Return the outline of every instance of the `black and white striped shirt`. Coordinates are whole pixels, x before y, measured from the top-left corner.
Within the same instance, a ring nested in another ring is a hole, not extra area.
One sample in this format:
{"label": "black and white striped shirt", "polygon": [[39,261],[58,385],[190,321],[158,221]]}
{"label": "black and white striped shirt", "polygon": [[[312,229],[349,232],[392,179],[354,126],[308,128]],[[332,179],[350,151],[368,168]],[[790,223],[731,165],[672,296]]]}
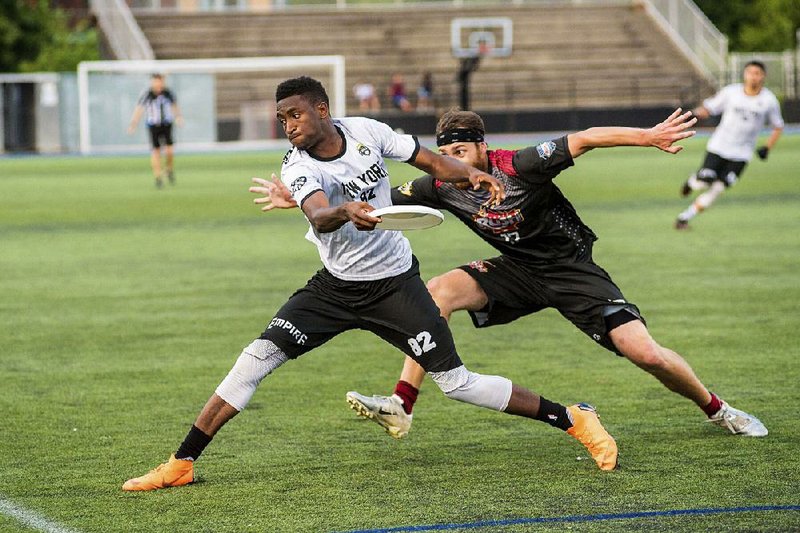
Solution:
{"label": "black and white striped shirt", "polygon": [[146,122],[148,126],[165,126],[170,125],[175,121],[174,107],[176,99],[173,93],[169,89],[164,89],[161,93],[157,94],[151,90],[146,91],[139,99],[138,104],[144,107],[145,110]]}

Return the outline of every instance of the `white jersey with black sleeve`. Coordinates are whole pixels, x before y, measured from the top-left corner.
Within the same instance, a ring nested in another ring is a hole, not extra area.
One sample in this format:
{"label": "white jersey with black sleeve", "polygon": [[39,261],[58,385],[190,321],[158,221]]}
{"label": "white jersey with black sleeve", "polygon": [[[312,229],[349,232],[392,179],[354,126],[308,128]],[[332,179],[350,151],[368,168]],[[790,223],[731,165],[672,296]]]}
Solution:
{"label": "white jersey with black sleeve", "polygon": [[766,124],[774,128],[782,128],[784,124],[778,100],[772,92],[764,86],[757,95],[746,95],[743,84],[737,83],[725,87],[716,94],[703,102],[703,106],[713,115],[722,115],[721,121],[708,142],[707,150],[726,159],[734,161],[749,161],[752,156],[759,133]]}
{"label": "white jersey with black sleeve", "polygon": [[[343,149],[337,156],[327,159],[318,158],[307,152],[295,147],[285,156],[281,171],[281,178],[300,207],[309,196],[319,191],[323,191],[332,207],[352,201],[364,201],[376,208],[391,206],[391,185],[384,158],[408,162],[415,159],[420,147],[415,136],[397,134],[386,124],[368,118],[352,117],[332,120],[343,141]],[[348,281],[363,281],[383,279],[405,273],[412,265],[411,245],[401,232],[380,230],[358,231],[351,221],[335,231],[321,234],[311,226],[305,238],[316,245],[325,268],[337,278]]]}

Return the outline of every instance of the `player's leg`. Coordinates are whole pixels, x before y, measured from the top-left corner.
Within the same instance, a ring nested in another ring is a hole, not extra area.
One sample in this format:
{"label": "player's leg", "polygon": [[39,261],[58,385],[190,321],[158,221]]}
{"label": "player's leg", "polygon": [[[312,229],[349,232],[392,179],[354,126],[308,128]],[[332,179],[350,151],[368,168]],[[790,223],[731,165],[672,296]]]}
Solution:
{"label": "player's leg", "polygon": [[[695,214],[699,214],[709,208],[725,190],[734,185],[738,180],[746,165],[746,162],[729,161],[725,160],[722,170],[718,179],[712,183],[709,189],[697,197],[693,205],[694,209],[692,210]],[[691,213],[687,213],[687,217]]]}
{"label": "player's leg", "polygon": [[609,335],[616,348],[629,360],[655,377],[667,388],[693,401],[705,412],[710,421],[727,429],[735,434],[758,437],[767,435],[768,430],[757,418],[742,411],[733,408],[707,389],[697,377],[688,362],[676,352],[661,346],[653,340],[643,323],[637,320],[626,323],[611,330]]}
{"label": "player's leg", "polygon": [[677,353],[661,346],[653,340],[646,327],[639,319],[633,319],[618,326],[608,332],[609,336],[617,351],[637,366],[651,374],[670,390],[691,400],[703,410],[712,402],[713,396],[700,381],[688,363]]}
{"label": "player's leg", "polygon": [[206,403],[178,449],[170,458],[168,462],[142,476],[128,480],[122,487],[124,491],[144,491],[184,485],[192,482],[194,477],[194,461],[198,459],[218,431],[244,408],[262,379],[289,358],[282,350],[272,343],[262,340],[256,340],[243,351],[229,373]]}
{"label": "player's leg", "polygon": [[151,141],[152,147],[150,157],[150,162],[156,186],[161,189],[163,183],[162,179],[161,158],[161,139],[159,129],[154,126],[150,126],[149,129],[151,137]]}
{"label": "player's leg", "polygon": [[686,181],[682,184],[681,191],[681,196],[686,197],[692,192],[702,191],[707,189],[712,182],[716,179],[717,175],[716,167],[719,162],[719,156],[710,152],[706,152],[702,165],[696,172],[690,175]]}
{"label": "player's leg", "polygon": [[[442,317],[449,322],[452,313],[460,310],[477,311],[484,308],[488,302],[488,297],[482,288],[474,278],[461,269],[455,269],[427,281],[426,287],[438,308]],[[425,373],[424,369],[411,358],[406,357],[400,379],[418,388],[422,383]]]}
{"label": "player's leg", "polygon": [[[413,358],[406,356],[401,373],[392,395],[388,396],[379,395],[367,396],[351,390],[346,395],[347,402],[359,415],[371,419],[386,429],[389,434],[396,438],[402,438],[407,434],[411,425],[413,408],[426,372]],[[427,284],[427,288],[444,319],[448,321],[452,313],[459,310],[477,311],[485,307],[489,298],[476,280],[462,269],[456,269],[431,279]]]}
{"label": "player's leg", "polygon": [[603,347],[627,358],[636,365],[652,374],[671,390],[690,399],[704,408],[712,399],[711,395],[697,378],[687,363],[676,353],[661,347],[652,339],[636,306],[627,300],[608,274],[600,267],[592,263],[557,265],[547,271],[548,289],[553,305],[566,318]]}
{"label": "player's leg", "polygon": [[718,197],[726,188],[722,181],[717,180],[711,185],[707,191],[699,195],[692,203],[692,204],[679,214],[675,225],[676,229],[687,229],[689,221],[707,209]]}
{"label": "player's leg", "polygon": [[601,425],[593,408],[585,404],[568,407],[548,400],[502,376],[484,375],[469,371],[460,360],[448,326],[419,277],[406,278],[398,289],[381,301],[360,313],[365,322],[362,327],[371,330],[415,359],[425,370],[448,398],[478,406],[541,421],[569,433],[587,447],[600,468],[606,471],[615,468],[617,460],[617,448],[614,440]]}
{"label": "player's leg", "polygon": [[154,148],[151,152],[151,166],[155,181],[156,188],[161,188],[163,185],[162,173],[161,164],[161,152],[160,148]]}
{"label": "player's leg", "polygon": [[175,185],[174,160],[174,153],[172,133],[172,125],[165,126],[165,148],[166,170],[168,179],[171,185]]}
{"label": "player's leg", "polygon": [[[508,323],[522,316],[541,310],[544,306],[538,295],[536,279],[529,279],[516,261],[502,256],[486,260],[477,260],[431,280],[427,288],[440,310],[441,316],[448,318],[455,310],[468,310],[476,327],[487,327],[492,325]],[[383,426],[394,438],[402,438],[410,428],[412,409],[425,374],[424,370],[413,358],[407,357],[400,378],[391,396],[365,396],[354,391],[348,392],[346,398],[351,407],[361,415],[367,417]]]}
{"label": "player's leg", "polygon": [[705,191],[696,198],[684,211],[679,214],[675,224],[676,229],[684,229],[688,228],[689,221],[708,208],[726,188],[735,183],[736,177],[743,167],[743,164],[733,176],[730,172],[732,162],[710,152],[706,156],[702,168],[685,183],[683,191],[688,187],[694,191]]}
{"label": "player's leg", "polygon": [[[603,347],[624,357],[659,380],[668,389],[693,401],[713,421],[721,416],[720,411],[726,404],[704,386],[685,359],[672,350],[661,346],[651,337],[637,307],[625,299],[622,293],[607,273],[596,264],[577,264],[573,265],[557,265],[549,277],[548,289],[554,292],[554,304],[564,316]],[[740,433],[754,435],[761,433],[761,422],[750,416],[752,424],[746,430],[745,414],[738,410]]]}
{"label": "player's leg", "polygon": [[143,476],[129,480],[123,486],[123,490],[130,491],[151,490],[187,484],[193,482],[193,465],[216,434],[225,424],[245,408],[261,381],[288,360],[293,359],[323,344],[339,333],[350,328],[353,321],[352,314],[306,290],[300,290],[293,295],[276,314],[260,337],[245,348],[229,372],[206,403],[178,449],[168,461]]}

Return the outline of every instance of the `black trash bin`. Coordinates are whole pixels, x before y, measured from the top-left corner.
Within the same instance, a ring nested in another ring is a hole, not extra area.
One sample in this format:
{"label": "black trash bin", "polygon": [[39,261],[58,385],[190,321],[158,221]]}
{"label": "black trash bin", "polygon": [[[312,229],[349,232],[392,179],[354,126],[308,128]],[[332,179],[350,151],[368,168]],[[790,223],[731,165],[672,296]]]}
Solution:
{"label": "black trash bin", "polygon": [[5,83],[3,87],[2,95],[3,99],[2,105],[3,115],[3,146],[6,152],[18,152],[35,151],[36,147],[35,132],[35,83]]}

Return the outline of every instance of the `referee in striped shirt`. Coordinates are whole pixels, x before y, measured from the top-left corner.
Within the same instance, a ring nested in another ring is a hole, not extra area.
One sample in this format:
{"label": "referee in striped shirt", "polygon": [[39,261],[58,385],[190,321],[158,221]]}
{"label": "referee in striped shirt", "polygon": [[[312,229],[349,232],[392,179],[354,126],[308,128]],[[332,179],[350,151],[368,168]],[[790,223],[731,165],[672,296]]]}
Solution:
{"label": "referee in striped shirt", "polygon": [[128,134],[133,134],[143,113],[146,117],[146,121],[150,134],[152,144],[151,159],[151,165],[155,180],[155,184],[160,189],[163,185],[163,175],[161,163],[161,147],[164,147],[166,158],[166,174],[170,184],[175,185],[175,177],[173,165],[174,157],[172,131],[172,126],[174,122],[181,126],[183,121],[175,96],[169,89],[165,87],[163,75],[159,74],[152,74],[150,88],[142,94],[133,113],[128,129]]}

